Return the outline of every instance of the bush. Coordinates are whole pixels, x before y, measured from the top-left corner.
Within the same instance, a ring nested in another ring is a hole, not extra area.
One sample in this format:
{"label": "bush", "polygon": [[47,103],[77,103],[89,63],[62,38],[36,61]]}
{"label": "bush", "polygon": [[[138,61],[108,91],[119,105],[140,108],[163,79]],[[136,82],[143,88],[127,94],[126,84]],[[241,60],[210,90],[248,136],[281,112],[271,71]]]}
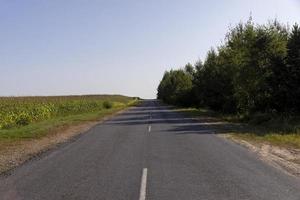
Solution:
{"label": "bush", "polygon": [[273,116],[271,114],[267,113],[261,113],[260,112],[253,114],[250,118],[250,119],[249,123],[254,125],[258,125],[263,124],[270,121],[271,120]]}
{"label": "bush", "polygon": [[112,108],[113,106],[112,102],[106,101],[104,101],[103,104],[103,108],[108,109]]}

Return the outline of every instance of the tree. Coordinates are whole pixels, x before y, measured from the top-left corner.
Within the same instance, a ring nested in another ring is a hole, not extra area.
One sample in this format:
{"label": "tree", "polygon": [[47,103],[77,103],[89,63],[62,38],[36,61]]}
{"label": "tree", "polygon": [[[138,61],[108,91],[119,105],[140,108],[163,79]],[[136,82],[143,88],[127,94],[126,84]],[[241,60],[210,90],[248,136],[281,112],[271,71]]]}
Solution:
{"label": "tree", "polygon": [[195,71],[193,66],[191,66],[193,65],[189,63],[185,65],[184,70],[185,72],[191,76],[191,78],[193,78]]}
{"label": "tree", "polygon": [[194,91],[196,98],[201,106],[206,106],[214,110],[222,111],[227,112],[235,112],[235,106],[233,101],[231,72],[225,67],[227,58],[226,54],[224,49],[220,48],[219,51],[219,55],[213,48],[208,52],[207,57],[203,66],[200,62],[200,65],[196,67],[196,71],[194,81]]}
{"label": "tree", "polygon": [[198,61],[193,68],[192,64],[187,64],[183,69],[166,72],[158,88],[158,98],[172,104],[204,106],[214,110],[225,112],[236,112],[247,115],[257,112],[273,112],[282,113],[291,111],[300,113],[300,28],[296,23],[290,33],[286,26],[281,24],[276,19],[264,25],[255,25],[251,18],[245,23],[240,23],[236,26],[230,29],[225,38],[224,44],[215,49],[211,49],[208,53],[204,62]]}
{"label": "tree", "polygon": [[180,105],[189,105],[191,100],[192,84],[192,75],[187,72],[181,69],[177,70],[172,70],[168,72],[165,72],[164,76],[160,83],[158,87],[158,92],[157,97],[168,103]]}
{"label": "tree", "polygon": [[285,27],[279,24],[276,20],[266,25],[260,26],[255,26],[250,20],[245,24],[240,24],[229,32],[226,44],[229,50],[232,64],[236,71],[234,79],[234,95],[237,101],[237,109],[243,113],[251,113],[259,111],[264,112],[275,109],[273,102],[274,102],[274,92],[280,83],[279,81],[275,84],[275,79],[274,75],[276,70],[281,69],[284,71],[282,63],[284,63],[284,59],[286,55],[287,31]]}
{"label": "tree", "polygon": [[292,105],[294,113],[295,112],[300,112],[300,27],[296,24],[295,24],[289,37],[287,45],[287,50],[288,52],[287,59],[288,77],[285,77],[288,79],[289,95],[289,102],[291,107]]}

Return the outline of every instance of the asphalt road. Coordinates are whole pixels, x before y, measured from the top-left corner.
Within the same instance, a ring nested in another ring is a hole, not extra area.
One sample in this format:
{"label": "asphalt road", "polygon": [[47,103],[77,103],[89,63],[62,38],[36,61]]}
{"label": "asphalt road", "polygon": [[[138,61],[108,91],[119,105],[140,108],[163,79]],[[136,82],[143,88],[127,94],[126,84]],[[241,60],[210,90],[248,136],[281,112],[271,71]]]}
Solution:
{"label": "asphalt road", "polygon": [[76,199],[87,200],[91,199],[124,200],[142,200],[146,199],[157,200],[225,200],[229,199],[244,200],[300,200],[300,180],[289,176],[259,160],[256,156],[244,148],[240,146],[215,135],[213,130],[217,128],[217,124],[203,123],[183,116],[177,113],[153,100],[145,101],[139,106],[131,109],[93,128],[74,141],[43,155],[39,158],[25,164],[12,171],[11,175],[0,177],[0,200],[10,199],[45,200]]}

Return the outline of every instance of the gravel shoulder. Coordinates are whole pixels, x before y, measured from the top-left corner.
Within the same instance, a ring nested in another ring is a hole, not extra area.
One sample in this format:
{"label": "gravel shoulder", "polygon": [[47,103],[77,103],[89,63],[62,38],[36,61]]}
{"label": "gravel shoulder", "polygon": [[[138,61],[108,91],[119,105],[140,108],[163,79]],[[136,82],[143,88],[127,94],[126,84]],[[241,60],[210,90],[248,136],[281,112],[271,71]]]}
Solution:
{"label": "gravel shoulder", "polygon": [[257,154],[260,159],[277,168],[292,176],[300,177],[300,149],[298,149],[290,147],[291,148],[277,146],[266,143],[252,141],[239,138],[234,136],[234,134],[224,134],[222,136],[235,142],[245,147],[251,151]]}

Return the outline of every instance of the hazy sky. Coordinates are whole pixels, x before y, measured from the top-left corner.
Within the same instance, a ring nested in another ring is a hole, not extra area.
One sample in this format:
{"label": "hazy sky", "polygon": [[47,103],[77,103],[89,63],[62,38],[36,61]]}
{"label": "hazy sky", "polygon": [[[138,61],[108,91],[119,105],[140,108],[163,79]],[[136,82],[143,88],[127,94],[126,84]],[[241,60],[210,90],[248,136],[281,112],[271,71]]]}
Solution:
{"label": "hazy sky", "polygon": [[204,59],[207,51],[210,47],[220,44],[229,26],[248,19],[251,11],[255,23],[264,23],[276,17],[282,22],[292,24],[300,21],[300,0],[172,0],[118,0],[46,0],[0,0],[0,95],[51,95],[115,93],[150,98],[154,98],[156,94],[156,88],[165,70],[180,67],[189,62],[195,63],[199,58]]}

